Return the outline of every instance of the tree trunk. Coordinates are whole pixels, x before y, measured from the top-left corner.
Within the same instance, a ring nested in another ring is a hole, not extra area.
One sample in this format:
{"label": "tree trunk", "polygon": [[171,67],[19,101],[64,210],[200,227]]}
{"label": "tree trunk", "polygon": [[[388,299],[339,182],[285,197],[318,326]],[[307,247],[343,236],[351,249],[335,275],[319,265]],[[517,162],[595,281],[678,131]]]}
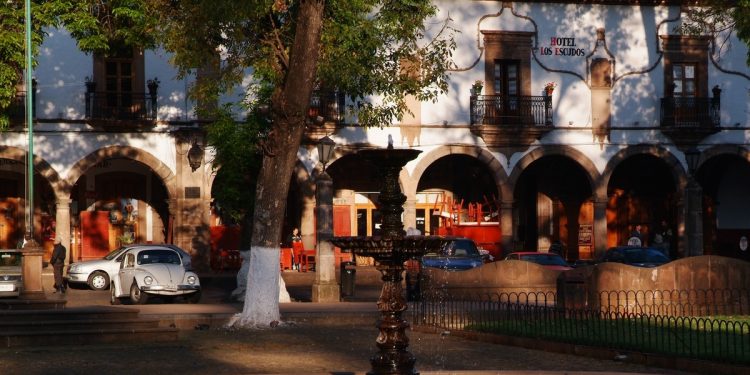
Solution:
{"label": "tree trunk", "polygon": [[242,313],[235,324],[244,327],[268,327],[280,320],[279,307],[280,281],[280,251],[281,233],[292,172],[305,128],[306,113],[314,87],[322,23],[324,0],[302,0],[300,4],[295,39],[290,51],[288,68],[283,82],[273,94],[271,113],[273,124],[266,143],[267,147],[258,178],[253,225],[247,289]]}

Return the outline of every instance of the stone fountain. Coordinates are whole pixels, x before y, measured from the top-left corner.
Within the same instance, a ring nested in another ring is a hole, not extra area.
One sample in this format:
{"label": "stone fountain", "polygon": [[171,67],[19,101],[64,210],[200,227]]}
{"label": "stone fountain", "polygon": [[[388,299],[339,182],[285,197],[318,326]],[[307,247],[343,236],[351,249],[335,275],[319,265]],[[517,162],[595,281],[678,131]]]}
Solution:
{"label": "stone fountain", "polygon": [[371,257],[376,261],[376,269],[382,274],[383,286],[377,305],[381,315],[376,325],[380,331],[375,343],[379,350],[371,359],[372,370],[367,374],[417,374],[414,368],[416,359],[407,349],[409,341],[405,332],[409,325],[402,317],[402,313],[408,308],[402,286],[404,262],[410,259],[418,258],[427,252],[434,251],[441,247],[445,240],[436,236],[406,236],[401,218],[406,197],[400,190],[398,178],[401,169],[410,161],[416,158],[421,151],[410,149],[394,149],[390,143],[388,149],[374,149],[362,150],[356,153],[379,172],[383,184],[378,200],[378,208],[381,213],[381,236],[333,237],[331,242],[346,252],[351,252],[357,255]]}

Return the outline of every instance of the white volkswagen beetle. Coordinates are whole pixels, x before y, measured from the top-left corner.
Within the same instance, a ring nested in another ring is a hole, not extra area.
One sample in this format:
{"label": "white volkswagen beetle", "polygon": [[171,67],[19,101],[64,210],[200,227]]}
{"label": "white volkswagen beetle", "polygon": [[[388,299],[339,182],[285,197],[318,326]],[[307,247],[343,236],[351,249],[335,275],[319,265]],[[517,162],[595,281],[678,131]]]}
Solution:
{"label": "white volkswagen beetle", "polygon": [[187,270],[178,252],[171,248],[134,248],[127,251],[123,256],[118,273],[113,279],[110,286],[112,304],[119,304],[124,297],[128,297],[133,304],[145,304],[151,295],[157,295],[169,300],[181,295],[190,303],[197,303],[201,295],[201,288],[198,276],[193,272]]}

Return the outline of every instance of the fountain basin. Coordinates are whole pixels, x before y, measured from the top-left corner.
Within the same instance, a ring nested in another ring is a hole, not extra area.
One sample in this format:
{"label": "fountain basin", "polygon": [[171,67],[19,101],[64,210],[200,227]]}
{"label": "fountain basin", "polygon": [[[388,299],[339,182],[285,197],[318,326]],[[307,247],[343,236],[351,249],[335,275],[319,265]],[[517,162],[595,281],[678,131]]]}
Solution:
{"label": "fountain basin", "polygon": [[416,236],[394,237],[362,236],[349,236],[347,237],[334,237],[330,241],[344,252],[351,252],[357,255],[371,257],[380,262],[397,263],[402,263],[407,260],[418,258],[427,253],[432,252],[436,252],[445,245],[451,239],[441,236]]}

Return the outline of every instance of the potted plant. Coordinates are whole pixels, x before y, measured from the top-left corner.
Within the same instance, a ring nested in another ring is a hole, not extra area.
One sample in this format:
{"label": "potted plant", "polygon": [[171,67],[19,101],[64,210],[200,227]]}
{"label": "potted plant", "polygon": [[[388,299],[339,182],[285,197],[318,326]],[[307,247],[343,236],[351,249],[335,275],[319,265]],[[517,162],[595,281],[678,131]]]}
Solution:
{"label": "potted plant", "polygon": [[88,93],[92,93],[95,92],[96,87],[96,83],[90,76],[86,76],[85,79],[86,92]]}
{"label": "potted plant", "polygon": [[158,77],[154,77],[153,79],[148,79],[147,82],[147,87],[150,95],[152,96],[156,96],[159,84],[160,84]]}
{"label": "potted plant", "polygon": [[472,84],[471,89],[471,94],[474,96],[481,94],[483,87],[483,81],[481,80],[477,80]]}
{"label": "potted plant", "polygon": [[548,82],[544,87],[544,91],[547,96],[551,96],[554,90],[557,86],[555,82]]}

